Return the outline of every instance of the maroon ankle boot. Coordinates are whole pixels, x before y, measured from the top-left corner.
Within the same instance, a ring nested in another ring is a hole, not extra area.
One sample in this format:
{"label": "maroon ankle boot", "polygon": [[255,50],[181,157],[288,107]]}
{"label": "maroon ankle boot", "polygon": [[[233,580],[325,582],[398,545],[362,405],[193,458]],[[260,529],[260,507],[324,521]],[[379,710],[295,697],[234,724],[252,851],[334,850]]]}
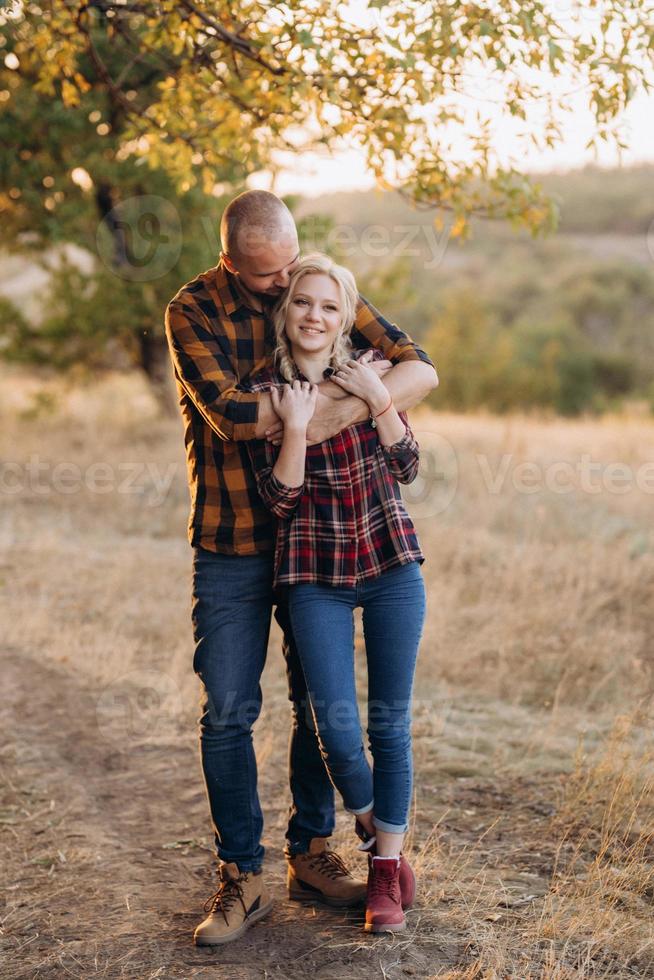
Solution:
{"label": "maroon ankle boot", "polygon": [[[400,856],[400,869],[399,877],[402,907],[404,910],[410,909],[415,900],[416,888],[416,878],[412,868],[402,853]],[[376,845],[371,837],[357,818],[355,821],[355,831],[358,837],[365,843],[369,843],[368,847],[362,849],[372,856],[376,856]]]}
{"label": "maroon ankle boot", "polygon": [[369,865],[364,928],[366,932],[393,932],[402,931],[407,927],[402,905],[400,882],[400,862],[398,858],[388,858],[369,855]]}

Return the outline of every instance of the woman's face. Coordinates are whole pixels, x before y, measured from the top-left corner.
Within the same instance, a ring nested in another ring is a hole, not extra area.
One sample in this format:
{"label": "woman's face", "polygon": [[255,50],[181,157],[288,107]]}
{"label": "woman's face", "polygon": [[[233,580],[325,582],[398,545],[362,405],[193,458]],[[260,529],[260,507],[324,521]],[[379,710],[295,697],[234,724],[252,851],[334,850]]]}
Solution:
{"label": "woman's face", "polygon": [[310,353],[331,352],[334,343],[341,329],[341,305],[338,286],[328,275],[318,273],[305,275],[298,282],[287,310],[285,328],[286,335],[294,350]]}

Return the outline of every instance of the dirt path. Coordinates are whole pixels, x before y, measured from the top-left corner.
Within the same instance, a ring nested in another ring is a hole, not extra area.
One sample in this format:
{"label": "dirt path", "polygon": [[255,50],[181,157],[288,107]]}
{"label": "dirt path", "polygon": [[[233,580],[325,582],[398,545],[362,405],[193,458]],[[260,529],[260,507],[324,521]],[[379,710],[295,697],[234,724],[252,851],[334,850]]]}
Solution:
{"label": "dirt path", "polygon": [[[150,735],[126,724],[123,714],[106,712],[106,694],[64,666],[13,651],[4,656],[3,706],[0,712],[2,865],[7,882],[2,927],[1,978],[126,978],[176,980],[199,977],[239,980],[353,980],[423,978],[462,980],[609,977],[646,976],[641,963],[629,969],[601,950],[599,971],[578,968],[578,953],[571,947],[568,968],[547,973],[539,962],[550,944],[543,936],[520,954],[520,938],[526,925],[538,917],[554,871],[555,843],[546,833],[556,777],[508,775],[486,779],[434,772],[433,743],[416,742],[418,776],[440,802],[415,816],[414,856],[420,879],[418,902],[408,916],[408,931],[395,937],[368,937],[361,931],[362,913],[296,906],[285,898],[282,846],[286,814],[283,739],[275,739],[261,770],[260,786],[266,815],[266,875],[276,901],[274,911],[236,943],[217,949],[195,948],[191,937],[206,898],[215,890],[215,862],[206,830],[209,816],[200,773],[195,728],[181,723]],[[482,968],[489,946],[509,937],[517,947],[520,971],[494,973]],[[275,732],[283,731],[282,706],[267,724]],[[437,837],[430,821],[438,813]]]}
{"label": "dirt path", "polygon": [[[213,857],[193,836],[206,822],[206,802],[200,780],[194,733],[142,743],[133,740],[121,750],[107,729],[106,719],[98,725],[98,694],[68,670],[9,651],[4,660],[4,703],[1,716],[4,842],[2,860],[8,882],[4,927],[2,976],[11,978],[112,977],[174,978],[205,977],[255,978],[382,976],[381,962],[395,968],[387,976],[427,976],[429,957],[416,948],[407,953],[409,937],[390,944],[359,935],[360,913],[339,913],[295,906],[284,899],[284,863],[278,848],[269,848],[265,871],[278,902],[272,914],[238,943],[215,951],[192,946],[192,930],[213,887]],[[339,934],[348,945],[346,952],[338,947]],[[407,961],[398,975],[400,959]]]}
{"label": "dirt path", "polygon": [[[25,493],[4,493],[0,517],[0,876],[5,909],[0,915],[0,978],[218,979],[350,980],[622,980],[654,977],[654,885],[651,692],[653,555],[648,494],[521,494],[512,478],[492,494],[478,463],[483,452],[491,474],[500,472],[505,459],[534,461],[545,473],[554,459],[574,466],[584,452],[608,468],[618,459],[635,468],[650,463],[651,425],[641,419],[553,421],[426,415],[420,425],[457,447],[461,478],[451,511],[420,523],[430,601],[414,706],[415,799],[409,848],[421,882],[407,932],[395,938],[365,936],[360,916],[293,906],[285,899],[283,846],[287,804],[286,749],[289,715],[279,635],[273,633],[263,682],[264,712],[256,728],[260,791],[265,817],[266,875],[276,902],[273,912],[237,943],[216,950],[194,948],[191,934],[217,884],[209,818],[198,754],[189,608],[190,553],[183,536],[189,507],[178,423],[134,422],[142,407],[142,390],[115,378],[108,387],[72,391],[58,422],[47,408],[21,422],[3,414],[1,456],[22,473]],[[175,469],[170,492],[153,505],[151,478],[142,478],[142,493],[121,492],[123,468],[140,463],[161,475]],[[355,853],[350,822],[340,808],[334,842],[349,864],[363,872],[366,863]],[[54,492],[56,466],[74,461],[82,476],[78,493]],[[112,493],[91,492],[85,479],[100,462],[115,474]],[[148,708],[149,688],[177,701],[162,720]],[[16,405],[34,412],[39,388],[17,386]],[[48,465],[44,487],[32,479],[32,463]]]}

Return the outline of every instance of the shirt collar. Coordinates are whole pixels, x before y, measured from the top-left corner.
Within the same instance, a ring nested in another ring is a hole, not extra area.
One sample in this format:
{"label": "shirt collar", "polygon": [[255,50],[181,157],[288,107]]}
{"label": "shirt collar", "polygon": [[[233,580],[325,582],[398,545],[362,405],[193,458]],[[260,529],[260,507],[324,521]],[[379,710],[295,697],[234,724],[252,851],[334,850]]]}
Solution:
{"label": "shirt collar", "polygon": [[[331,367],[327,367],[323,372],[323,379],[327,380],[335,373],[335,369]],[[295,373],[298,380],[305,381],[309,381],[306,377],[300,370],[295,364]]]}

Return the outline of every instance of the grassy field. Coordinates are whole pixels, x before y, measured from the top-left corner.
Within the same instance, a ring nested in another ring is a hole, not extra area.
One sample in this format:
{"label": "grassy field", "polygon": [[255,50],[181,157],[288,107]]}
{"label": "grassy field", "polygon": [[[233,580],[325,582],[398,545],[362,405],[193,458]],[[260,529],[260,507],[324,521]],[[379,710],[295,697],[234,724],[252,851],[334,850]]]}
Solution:
{"label": "grassy field", "polygon": [[[284,897],[283,838],[288,801],[285,767],[288,713],[279,635],[273,631],[264,681],[265,708],[255,733],[265,816],[266,872],[277,901],[273,913],[238,942],[219,951],[192,946],[192,931],[215,884],[212,840],[197,748],[198,684],[191,667],[190,550],[186,540],[187,501],[181,423],[158,418],[149,394],[133,380],[116,377],[69,393],[9,374],[4,380],[0,408],[0,608],[4,702],[1,713],[3,867],[5,882],[2,976],[17,978],[103,977],[160,978],[440,978],[468,980],[652,977],[654,973],[654,766],[651,699],[654,653],[654,422],[636,415],[590,421],[414,413],[413,424],[425,456],[420,479],[406,494],[427,557],[428,617],[417,677],[414,734],[416,777],[410,850],[421,883],[407,932],[394,938],[365,936],[359,914],[291,906]],[[363,873],[348,819],[340,813],[335,840],[341,852]]]}

